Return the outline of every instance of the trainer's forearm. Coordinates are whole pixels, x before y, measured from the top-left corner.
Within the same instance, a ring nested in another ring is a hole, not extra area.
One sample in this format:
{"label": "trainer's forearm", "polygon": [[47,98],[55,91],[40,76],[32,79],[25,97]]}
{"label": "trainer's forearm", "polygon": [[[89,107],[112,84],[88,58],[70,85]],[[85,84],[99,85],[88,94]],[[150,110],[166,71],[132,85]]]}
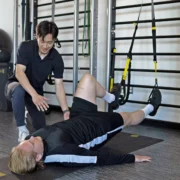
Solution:
{"label": "trainer's forearm", "polygon": [[57,98],[62,110],[64,111],[64,110],[68,109],[67,102],[65,94],[65,92],[63,84],[61,85],[57,85],[56,88],[56,94]]}
{"label": "trainer's forearm", "polygon": [[36,90],[32,87],[25,73],[23,71],[21,72],[16,72],[16,77],[23,88],[32,96],[36,95],[37,94]]}

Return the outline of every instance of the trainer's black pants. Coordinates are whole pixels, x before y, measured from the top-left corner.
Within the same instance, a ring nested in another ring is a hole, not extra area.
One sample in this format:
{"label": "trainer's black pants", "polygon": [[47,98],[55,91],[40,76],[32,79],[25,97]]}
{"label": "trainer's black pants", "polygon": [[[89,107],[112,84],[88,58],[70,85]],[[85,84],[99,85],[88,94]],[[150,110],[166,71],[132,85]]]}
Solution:
{"label": "trainer's black pants", "polygon": [[27,93],[23,88],[18,82],[13,82],[11,83],[6,85],[5,91],[5,95],[12,103],[13,112],[16,122],[17,126],[21,126],[25,125],[25,120],[24,122],[25,116],[25,105],[27,109],[30,116],[31,116],[32,120],[33,127],[37,130],[45,126],[46,124],[45,117],[45,113],[41,111],[39,111],[33,102],[31,96],[27,94]]}

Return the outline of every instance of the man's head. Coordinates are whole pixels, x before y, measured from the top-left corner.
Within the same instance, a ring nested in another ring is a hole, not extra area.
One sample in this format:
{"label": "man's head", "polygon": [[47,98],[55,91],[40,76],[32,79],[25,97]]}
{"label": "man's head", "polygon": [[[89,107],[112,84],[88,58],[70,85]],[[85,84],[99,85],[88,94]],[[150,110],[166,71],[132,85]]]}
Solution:
{"label": "man's head", "polygon": [[43,21],[37,25],[36,30],[36,37],[38,44],[39,48],[39,52],[44,55],[49,53],[49,52],[53,46],[56,39],[57,39],[58,33],[58,29],[57,25],[53,22],[45,21]]}
{"label": "man's head", "polygon": [[34,137],[32,136],[29,140],[25,140],[23,141],[17,146],[13,148],[10,154],[10,157],[8,165],[9,169],[13,172],[19,174],[23,174],[32,172],[34,170],[41,160],[43,156],[44,147],[43,144],[42,139],[39,137]]}

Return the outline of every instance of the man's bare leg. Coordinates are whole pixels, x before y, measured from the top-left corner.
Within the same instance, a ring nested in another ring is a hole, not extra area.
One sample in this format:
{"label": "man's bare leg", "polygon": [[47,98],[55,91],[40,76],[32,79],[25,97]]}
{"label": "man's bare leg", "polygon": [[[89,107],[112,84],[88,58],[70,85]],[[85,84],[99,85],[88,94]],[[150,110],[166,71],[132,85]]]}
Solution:
{"label": "man's bare leg", "polygon": [[124,127],[127,127],[133,125],[137,125],[141,123],[144,119],[145,117],[145,113],[141,110],[137,110],[139,111],[131,112],[121,112],[120,114],[122,117],[124,121]]}
{"label": "man's bare leg", "polygon": [[85,74],[80,81],[78,85],[75,93],[74,96],[77,97],[84,99],[93,103],[96,104],[96,97],[104,98],[104,99],[110,103],[111,102],[115,100],[115,96],[112,94],[107,92],[103,86],[98,82],[97,81],[94,77],[89,74]]}
{"label": "man's bare leg", "polygon": [[141,123],[144,119],[145,117],[149,115],[154,116],[156,113],[162,100],[161,94],[159,90],[160,89],[155,89],[152,94],[153,95],[149,98],[148,103],[150,103],[143,108],[143,109],[133,112],[123,112],[119,114],[123,117],[124,123],[124,125],[125,127],[133,125],[137,125]]}
{"label": "man's bare leg", "polygon": [[[115,97],[115,95],[107,92],[104,88],[94,77],[89,74],[85,74],[82,78],[79,83],[76,91],[74,95],[76,97],[78,97],[86,100],[95,104],[96,104],[96,97],[99,97],[105,99],[107,102],[107,98],[110,104],[112,102],[118,97]],[[151,114],[155,115],[156,112],[158,108],[161,103],[161,94],[159,90],[155,90],[151,97],[148,101],[149,103],[146,107],[141,110],[140,110],[133,112],[122,112],[120,113],[123,118],[125,127],[132,125],[137,125],[141,123],[147,115]],[[119,91],[117,88],[117,92],[119,93]]]}

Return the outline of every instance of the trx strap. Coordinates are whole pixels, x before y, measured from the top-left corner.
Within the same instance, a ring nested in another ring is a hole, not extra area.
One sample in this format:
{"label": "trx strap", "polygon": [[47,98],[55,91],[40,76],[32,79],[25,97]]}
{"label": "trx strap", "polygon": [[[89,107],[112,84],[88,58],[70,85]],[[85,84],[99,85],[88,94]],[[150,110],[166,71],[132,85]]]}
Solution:
{"label": "trx strap", "polygon": [[22,8],[22,40],[24,37],[24,31],[25,17],[25,12],[26,0],[22,0],[21,4]]}
{"label": "trx strap", "polygon": [[114,85],[114,73],[115,61],[115,57],[114,53],[116,53],[116,48],[114,47],[112,48],[111,57],[111,63],[110,76],[110,89],[109,87],[110,91],[111,91]]}
{"label": "trx strap", "polygon": [[[134,23],[135,27],[133,35],[131,44],[129,50],[127,57],[125,68],[123,73],[121,83],[120,82],[121,86],[121,91],[119,104],[122,105],[126,103],[129,97],[130,92],[130,88],[131,74],[130,69],[131,71],[131,65],[132,55],[132,51],[133,47],[136,34],[138,28],[138,24],[140,17],[141,12],[143,3],[142,2],[141,7],[139,13],[138,18],[136,23]],[[126,92],[126,88],[125,84],[127,76],[128,73],[128,78],[127,91],[127,95]]]}
{"label": "trx strap", "polygon": [[152,9],[151,7],[152,13],[152,34],[153,48],[153,54],[154,68],[156,76],[155,81],[155,86],[158,86],[157,71],[157,63],[156,48],[156,28],[155,17],[154,6],[154,2],[155,1],[151,0],[152,4]]}
{"label": "trx strap", "polygon": [[156,30],[155,15],[154,6],[154,2],[155,1],[151,0],[152,4],[151,6],[152,16],[152,33],[153,49],[153,57],[154,65],[154,69],[156,76],[155,80],[155,84],[149,96],[149,100],[152,95],[155,89],[159,88],[158,87],[157,71],[157,63],[156,48]]}
{"label": "trx strap", "polygon": [[25,7],[26,11],[25,15],[26,13],[25,24],[25,31],[24,29],[25,33],[25,40],[30,40],[31,38],[31,29],[30,14],[30,0],[26,0],[26,9]]}

